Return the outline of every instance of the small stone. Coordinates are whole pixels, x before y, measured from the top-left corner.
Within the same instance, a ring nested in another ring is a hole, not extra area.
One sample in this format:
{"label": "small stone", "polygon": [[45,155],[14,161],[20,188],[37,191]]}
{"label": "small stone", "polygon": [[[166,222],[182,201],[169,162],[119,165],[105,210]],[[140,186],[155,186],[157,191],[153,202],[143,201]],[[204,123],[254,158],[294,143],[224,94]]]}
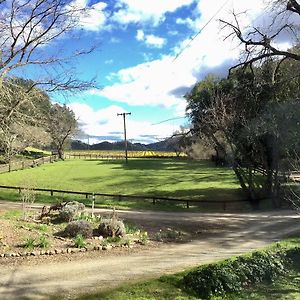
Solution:
{"label": "small stone", "polygon": [[40,255],[45,255],[45,251],[43,250],[41,250],[40,253]]}
{"label": "small stone", "polygon": [[6,253],[5,252],[4,257],[11,257],[11,254],[10,253]]}
{"label": "small stone", "polygon": [[112,245],[104,245],[103,247],[102,245],[102,250],[111,250],[112,249]]}
{"label": "small stone", "polygon": [[67,253],[71,253],[72,251],[71,247],[70,249],[69,247],[67,250]]}
{"label": "small stone", "polygon": [[61,254],[62,252],[63,251],[59,249],[55,249],[55,253],[57,254]]}
{"label": "small stone", "polygon": [[36,253],[37,252],[33,251],[29,254],[32,256],[36,256]]}

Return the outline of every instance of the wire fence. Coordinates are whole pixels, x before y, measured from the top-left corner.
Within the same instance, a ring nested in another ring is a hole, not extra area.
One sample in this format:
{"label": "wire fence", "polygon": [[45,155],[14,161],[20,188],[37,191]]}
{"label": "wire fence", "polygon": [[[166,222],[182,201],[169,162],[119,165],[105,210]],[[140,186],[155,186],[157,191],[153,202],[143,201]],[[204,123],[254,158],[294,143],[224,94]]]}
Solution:
{"label": "wire fence", "polygon": [[6,164],[4,164],[0,165],[0,173],[10,172],[13,171],[22,170],[28,168],[32,168],[47,163],[51,163],[58,159],[58,156],[56,155],[50,155],[52,156],[48,156],[35,159],[31,160],[25,160],[17,161]]}

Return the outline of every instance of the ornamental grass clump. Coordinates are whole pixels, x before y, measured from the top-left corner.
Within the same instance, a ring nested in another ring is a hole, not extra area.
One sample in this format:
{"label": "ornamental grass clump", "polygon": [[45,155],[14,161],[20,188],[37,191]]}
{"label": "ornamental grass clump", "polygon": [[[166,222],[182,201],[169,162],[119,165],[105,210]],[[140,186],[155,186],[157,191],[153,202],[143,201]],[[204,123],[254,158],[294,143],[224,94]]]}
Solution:
{"label": "ornamental grass clump", "polygon": [[82,248],[86,247],[87,244],[84,237],[80,234],[77,234],[79,235],[75,235],[77,236],[73,239],[74,245],[77,248]]}

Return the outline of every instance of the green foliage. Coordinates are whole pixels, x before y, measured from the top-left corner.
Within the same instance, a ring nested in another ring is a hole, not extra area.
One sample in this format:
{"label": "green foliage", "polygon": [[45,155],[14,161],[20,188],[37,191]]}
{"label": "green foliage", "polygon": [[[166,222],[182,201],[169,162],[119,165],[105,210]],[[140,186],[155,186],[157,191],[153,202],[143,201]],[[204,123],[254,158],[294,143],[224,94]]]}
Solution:
{"label": "green foliage", "polygon": [[30,250],[34,248],[35,244],[35,238],[31,237],[27,237],[24,241],[24,242],[22,246],[22,247],[26,248]]}
{"label": "green foliage", "polygon": [[122,237],[116,236],[114,237],[108,237],[107,236],[106,241],[109,245],[109,243],[120,243],[122,239],[120,238]]}
{"label": "green foliage", "polygon": [[148,233],[146,232],[141,232],[139,235],[139,241],[142,245],[146,245],[148,242]]}
{"label": "green foliage", "polygon": [[129,222],[124,222],[126,234],[135,234],[140,232],[140,228],[134,224]]}
{"label": "green foliage", "polygon": [[87,244],[85,239],[81,234],[77,234],[75,238],[73,239],[74,245],[77,248],[82,248],[86,247]]}
{"label": "green foliage", "polygon": [[285,274],[285,267],[289,261],[288,256],[285,251],[281,250],[273,251],[267,251],[255,252],[249,256],[242,256],[235,259],[230,259],[218,264],[210,264],[199,268],[187,274],[183,279],[183,284],[194,292],[198,296],[202,298],[208,299],[213,296],[224,295],[227,293],[239,293],[243,288],[255,283],[266,281],[271,282],[280,275]]}
{"label": "green foliage", "polygon": [[73,220],[82,220],[90,222],[100,222],[101,220],[101,216],[99,215],[94,215],[93,217],[91,213],[83,212],[82,212],[73,218],[75,219]]}
{"label": "green foliage", "polygon": [[50,243],[48,239],[45,235],[44,235],[40,236],[40,237],[38,241],[37,246],[41,248],[48,248],[50,245]]}
{"label": "green foliage", "polygon": [[80,235],[84,237],[84,238],[88,238],[92,237],[93,230],[90,222],[84,220],[80,220],[78,221],[73,221],[69,223],[66,227],[64,231],[64,235],[70,237],[75,237],[78,235]]}
{"label": "green foliage", "polygon": [[183,234],[181,231],[179,231],[169,228],[165,229],[167,230],[160,230],[155,234],[155,238],[157,241],[172,240],[176,240],[181,238]]}

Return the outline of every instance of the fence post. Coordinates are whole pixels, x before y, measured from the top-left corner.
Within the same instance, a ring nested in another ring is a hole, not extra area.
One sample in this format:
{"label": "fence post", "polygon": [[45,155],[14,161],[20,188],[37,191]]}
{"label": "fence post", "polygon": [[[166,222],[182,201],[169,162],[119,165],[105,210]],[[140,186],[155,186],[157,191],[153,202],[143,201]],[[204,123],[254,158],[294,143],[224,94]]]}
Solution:
{"label": "fence post", "polygon": [[53,196],[53,190],[50,191],[51,196]]}
{"label": "fence post", "polygon": [[156,199],[154,197],[152,203],[153,201],[153,205],[157,204],[156,203]]}
{"label": "fence post", "polygon": [[88,193],[86,193],[86,199],[88,199]]}
{"label": "fence post", "polygon": [[189,208],[189,201],[188,200],[186,201],[187,209]]}
{"label": "fence post", "polygon": [[95,195],[93,192],[92,197],[92,218],[94,218],[94,211],[95,199]]}

